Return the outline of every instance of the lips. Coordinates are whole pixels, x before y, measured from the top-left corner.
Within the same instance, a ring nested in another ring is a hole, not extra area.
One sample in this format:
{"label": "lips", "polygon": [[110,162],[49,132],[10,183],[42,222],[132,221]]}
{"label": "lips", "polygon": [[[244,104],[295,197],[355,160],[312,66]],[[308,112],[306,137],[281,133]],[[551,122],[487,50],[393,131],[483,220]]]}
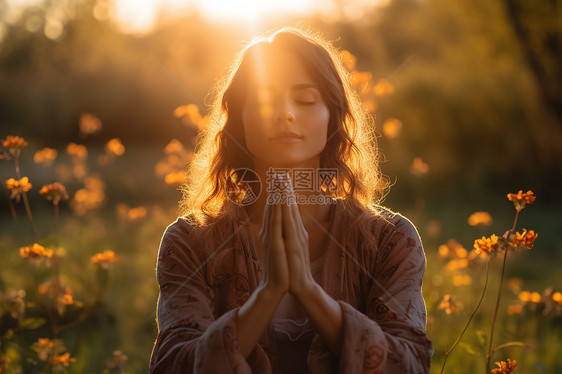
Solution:
{"label": "lips", "polygon": [[303,137],[299,134],[291,131],[283,131],[278,133],[273,137],[270,139],[275,140],[286,140],[293,139],[295,140],[300,139]]}

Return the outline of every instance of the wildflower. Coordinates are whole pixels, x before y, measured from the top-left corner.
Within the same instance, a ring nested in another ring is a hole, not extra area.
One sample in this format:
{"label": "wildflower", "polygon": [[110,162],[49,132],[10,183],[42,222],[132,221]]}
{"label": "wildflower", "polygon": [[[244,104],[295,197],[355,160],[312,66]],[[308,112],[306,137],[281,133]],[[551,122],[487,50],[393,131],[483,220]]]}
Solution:
{"label": "wildflower", "polygon": [[525,303],[539,303],[541,300],[541,295],[537,292],[535,292],[521,291],[518,296],[519,300]]}
{"label": "wildflower", "polygon": [[119,156],[123,155],[125,152],[125,148],[120,139],[118,138],[113,138],[106,143],[105,148],[106,152],[109,154]]}
{"label": "wildflower", "polygon": [[54,162],[57,156],[57,152],[55,149],[49,148],[44,148],[34,153],[35,154],[33,159],[36,164],[41,164],[45,166],[51,166]]}
{"label": "wildflower", "polygon": [[560,292],[554,292],[552,295],[552,300],[557,303],[561,305],[562,305],[562,293]]}
{"label": "wildflower", "polygon": [[429,165],[423,161],[420,157],[415,157],[410,167],[410,172],[415,175],[419,176],[425,174],[429,171]]}
{"label": "wildflower", "polygon": [[118,350],[112,351],[113,357],[108,366],[108,369],[116,369],[123,370],[124,368],[125,363],[128,359],[128,357]]}
{"label": "wildflower", "polygon": [[468,220],[468,224],[471,226],[489,226],[491,225],[493,221],[491,216],[488,212],[482,211],[477,211],[479,212],[475,212],[469,216]]}
{"label": "wildflower", "polygon": [[472,283],[472,279],[470,275],[457,275],[453,277],[453,285],[457,287],[462,286],[466,286],[471,284]]}
{"label": "wildflower", "polygon": [[506,284],[508,289],[515,293],[517,293],[520,291],[523,284],[523,280],[520,278],[510,278],[507,282]]}
{"label": "wildflower", "polygon": [[516,247],[523,245],[529,249],[532,249],[533,245],[533,243],[536,239],[538,237],[538,233],[535,233],[533,229],[528,231],[525,229],[523,229],[523,233],[516,232],[513,236],[512,240],[510,243],[511,246]]}
{"label": "wildflower", "polygon": [[15,199],[18,203],[22,194],[28,191],[32,188],[32,184],[28,182],[30,181],[28,177],[24,177],[18,180],[11,178],[5,181],[7,189],[10,191],[10,198]]}
{"label": "wildflower", "polygon": [[73,143],[69,143],[66,149],[66,152],[71,156],[80,159],[85,158],[87,155],[87,149],[84,145],[80,145],[72,142]]}
{"label": "wildflower", "polygon": [[57,310],[59,314],[60,315],[64,314],[67,305],[70,305],[74,303],[73,296],[71,293],[66,293],[56,299],[55,304]]}
{"label": "wildflower", "polygon": [[47,338],[39,338],[37,342],[36,342],[32,345],[32,349],[37,352],[39,359],[46,361],[49,356],[51,352],[57,344],[57,340],[51,340]]}
{"label": "wildflower", "polygon": [[56,371],[60,371],[64,369],[64,367],[68,367],[71,362],[75,362],[77,360],[74,358],[70,357],[70,352],[69,354],[68,352],[61,355],[53,355],[49,361],[49,364],[52,365],[54,370]]}
{"label": "wildflower", "polygon": [[523,306],[521,305],[508,305],[507,309],[507,313],[510,315],[514,315],[519,314],[522,312]]}
{"label": "wildflower", "polygon": [[477,253],[481,253],[490,254],[496,253],[498,250],[498,241],[499,237],[494,234],[489,238],[487,238],[483,236],[481,239],[476,239],[474,243],[474,247]]}
{"label": "wildflower", "polygon": [[21,149],[28,145],[28,144],[24,139],[24,138],[17,136],[7,136],[6,138],[2,140],[2,144],[4,148],[8,149],[8,150],[13,157],[18,157],[21,151]]}
{"label": "wildflower", "polygon": [[128,218],[133,221],[136,220],[140,219],[146,216],[147,212],[147,210],[146,208],[141,206],[142,207],[138,207],[129,209],[128,214]]}
{"label": "wildflower", "polygon": [[38,193],[43,196],[48,200],[53,202],[54,206],[59,204],[60,200],[67,200],[69,197],[64,186],[60,182],[56,182],[52,184],[44,185]]}
{"label": "wildflower", "polygon": [[345,68],[350,72],[356,69],[356,57],[347,50],[342,50],[340,53],[340,58]]}
{"label": "wildflower", "polygon": [[399,120],[394,118],[392,118],[385,121],[382,128],[383,133],[386,137],[391,139],[396,137],[400,131],[402,127],[402,121]]}
{"label": "wildflower", "polygon": [[119,258],[114,252],[110,250],[107,250],[102,253],[98,253],[91,257],[91,262],[95,264],[98,264],[105,268],[107,268],[108,264],[117,262]]}
{"label": "wildflower", "polygon": [[521,189],[519,192],[515,194],[511,193],[507,194],[508,199],[513,202],[515,207],[518,212],[522,210],[525,206],[527,204],[531,204],[535,201],[536,197],[532,191],[530,190],[525,193],[523,193]]}
{"label": "wildflower", "polygon": [[184,148],[183,145],[180,141],[176,139],[172,139],[166,146],[164,150],[164,153],[168,155],[170,154],[183,152]]}
{"label": "wildflower", "polygon": [[456,300],[454,296],[449,294],[445,294],[438,308],[440,310],[446,310],[444,311],[448,314],[455,313],[459,310],[459,305]]}
{"label": "wildflower", "polygon": [[444,244],[443,244],[439,246],[438,250],[440,257],[441,257],[445,258],[449,256],[450,251],[448,246]]}
{"label": "wildflower", "polygon": [[201,114],[200,114],[198,106],[194,104],[188,104],[176,108],[174,111],[174,116],[177,118],[183,118],[187,124],[197,124],[202,118]]}
{"label": "wildflower", "polygon": [[165,183],[170,185],[173,184],[180,184],[185,182],[186,175],[184,171],[180,171],[178,172],[174,172],[168,173],[165,177]]}
{"label": "wildflower", "polygon": [[454,259],[450,261],[449,261],[446,266],[447,270],[453,272],[459,269],[467,268],[468,264],[468,260],[466,259]]}
{"label": "wildflower", "polygon": [[382,96],[388,94],[390,94],[394,92],[394,86],[387,80],[383,78],[384,79],[380,79],[374,87],[372,92],[378,96]]}
{"label": "wildflower", "polygon": [[24,247],[20,247],[20,253],[21,257],[25,258],[36,259],[49,259],[53,257],[54,253],[53,249],[47,249],[38,243],[34,243],[32,246]]}
{"label": "wildflower", "polygon": [[97,117],[89,113],[84,113],[80,116],[79,125],[81,134],[87,135],[99,132],[102,126],[101,120]]}
{"label": "wildflower", "polygon": [[508,358],[507,363],[504,361],[499,362],[495,362],[495,363],[498,367],[499,368],[492,369],[492,373],[503,374],[507,374],[512,373],[515,369],[517,365],[516,361]]}

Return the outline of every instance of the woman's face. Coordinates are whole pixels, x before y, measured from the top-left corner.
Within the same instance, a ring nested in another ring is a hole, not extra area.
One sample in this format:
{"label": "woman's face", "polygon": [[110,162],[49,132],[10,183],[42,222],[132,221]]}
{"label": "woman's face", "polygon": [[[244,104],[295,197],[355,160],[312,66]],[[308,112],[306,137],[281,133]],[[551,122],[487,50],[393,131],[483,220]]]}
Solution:
{"label": "woman's face", "polygon": [[275,167],[312,167],[317,166],[319,155],[326,145],[329,116],[329,110],[322,97],[319,90],[306,70],[301,60],[294,54],[286,53],[274,58],[269,58],[267,65],[257,69],[255,78],[249,85],[242,117],[246,144],[250,153],[255,157],[256,161]]}

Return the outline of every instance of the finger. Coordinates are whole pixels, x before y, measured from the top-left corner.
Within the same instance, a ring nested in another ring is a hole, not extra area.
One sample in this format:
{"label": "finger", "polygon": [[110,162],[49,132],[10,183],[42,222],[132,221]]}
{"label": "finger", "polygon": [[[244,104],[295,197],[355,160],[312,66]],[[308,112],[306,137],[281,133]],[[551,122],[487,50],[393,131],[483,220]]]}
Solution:
{"label": "finger", "polygon": [[283,237],[282,226],[282,213],[281,209],[280,204],[279,202],[275,202],[274,207],[273,206],[274,212],[272,220],[272,226],[271,230],[272,234],[272,237],[278,239],[282,239]]}
{"label": "finger", "polygon": [[262,217],[261,227],[260,228],[259,235],[261,235],[265,233],[270,221],[271,211],[270,204],[266,201]]}

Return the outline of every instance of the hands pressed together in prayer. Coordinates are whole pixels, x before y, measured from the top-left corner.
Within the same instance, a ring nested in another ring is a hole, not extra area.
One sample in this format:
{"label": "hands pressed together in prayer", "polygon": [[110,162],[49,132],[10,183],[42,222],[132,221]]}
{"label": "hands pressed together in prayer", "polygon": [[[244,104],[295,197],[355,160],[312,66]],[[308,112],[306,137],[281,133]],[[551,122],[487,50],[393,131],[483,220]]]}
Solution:
{"label": "hands pressed together in prayer", "polygon": [[275,174],[273,183],[279,188],[278,192],[280,199],[271,199],[271,191],[268,197],[259,234],[264,266],[264,275],[262,279],[262,285],[274,293],[282,295],[289,292],[299,299],[312,289],[316,283],[312,275],[310,267],[309,244],[309,236],[304,226],[296,201],[296,196],[290,178],[287,174]]}
{"label": "hands pressed together in prayer", "polygon": [[311,272],[309,250],[309,236],[304,226],[296,201],[296,196],[288,175],[276,175],[274,181],[280,188],[279,192],[281,199],[271,204],[268,197],[259,234],[259,238],[264,267],[260,284],[239,311],[239,347],[243,355],[247,358],[274,314],[283,296],[289,292],[297,299],[326,345],[337,356],[341,350],[342,320],[342,308],[314,279]]}

